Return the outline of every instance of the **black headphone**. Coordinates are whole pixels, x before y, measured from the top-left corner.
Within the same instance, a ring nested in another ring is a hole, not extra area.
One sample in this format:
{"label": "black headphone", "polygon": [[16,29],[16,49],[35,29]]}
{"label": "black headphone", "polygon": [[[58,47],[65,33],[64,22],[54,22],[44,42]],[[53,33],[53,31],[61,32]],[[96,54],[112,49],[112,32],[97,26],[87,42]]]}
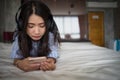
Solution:
{"label": "black headphone", "polygon": [[18,9],[15,16],[15,20],[17,24],[17,29],[18,31],[22,31],[23,21],[23,20],[19,18],[20,12],[23,7],[28,3],[32,2],[33,1],[39,1],[40,3],[40,0],[28,0],[23,3],[21,3],[21,5]]}
{"label": "black headphone", "polygon": [[22,8],[27,2],[22,4],[21,5],[18,9],[18,11],[17,11],[15,16],[15,20],[17,24],[17,30],[20,31],[22,30],[21,26],[23,25],[23,21],[21,20],[20,19],[18,15],[20,14],[20,11]]}

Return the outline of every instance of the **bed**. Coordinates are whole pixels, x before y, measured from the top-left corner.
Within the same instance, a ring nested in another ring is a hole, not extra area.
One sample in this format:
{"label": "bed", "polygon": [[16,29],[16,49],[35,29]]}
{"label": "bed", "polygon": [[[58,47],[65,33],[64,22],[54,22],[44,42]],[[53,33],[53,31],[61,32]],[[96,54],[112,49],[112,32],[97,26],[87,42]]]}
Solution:
{"label": "bed", "polygon": [[12,63],[12,59],[9,58],[10,54],[10,50],[12,45],[11,43],[0,43],[0,80],[120,80],[120,53],[103,47],[99,47],[89,42],[78,42],[74,43],[70,42],[63,42],[65,43],[61,43],[61,46],[59,50],[60,58],[58,58],[58,60],[56,64],[56,70],[52,71],[45,71],[47,72],[41,71],[37,71],[25,72],[15,67]]}

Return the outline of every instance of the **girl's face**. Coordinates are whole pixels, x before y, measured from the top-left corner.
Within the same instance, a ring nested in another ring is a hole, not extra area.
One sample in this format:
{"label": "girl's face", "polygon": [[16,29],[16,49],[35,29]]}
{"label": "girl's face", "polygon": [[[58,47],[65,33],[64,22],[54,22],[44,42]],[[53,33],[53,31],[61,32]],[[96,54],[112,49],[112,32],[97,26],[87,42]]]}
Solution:
{"label": "girl's face", "polygon": [[45,24],[43,18],[35,14],[33,14],[29,17],[28,22],[27,29],[27,33],[31,39],[36,40],[34,41],[39,40],[40,40],[45,33],[46,29]]}

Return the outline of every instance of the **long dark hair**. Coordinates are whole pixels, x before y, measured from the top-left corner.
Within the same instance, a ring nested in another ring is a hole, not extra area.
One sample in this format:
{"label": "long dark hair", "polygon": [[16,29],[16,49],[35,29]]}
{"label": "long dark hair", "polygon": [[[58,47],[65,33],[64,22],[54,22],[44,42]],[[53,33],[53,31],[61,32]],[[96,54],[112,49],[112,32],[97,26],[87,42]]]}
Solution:
{"label": "long dark hair", "polygon": [[[24,58],[25,56],[25,58],[31,56],[30,53],[30,52],[32,48],[32,42],[31,38],[27,35],[26,31],[29,17],[34,13],[37,15],[42,17],[45,22],[46,30],[46,31],[43,37],[39,40],[40,42],[38,49],[38,56],[47,56],[50,52],[51,51],[49,47],[49,33],[51,32],[53,34],[54,38],[54,43],[60,43],[60,37],[57,26],[54,20],[50,10],[43,2],[36,0],[28,0],[27,2],[23,3],[21,7],[19,8],[17,13],[16,14],[16,20],[18,27],[18,31],[17,36],[18,34],[18,39],[19,47],[21,52],[21,56],[22,54]],[[33,6],[34,8],[36,10],[33,10]],[[18,15],[19,12],[19,17]]]}

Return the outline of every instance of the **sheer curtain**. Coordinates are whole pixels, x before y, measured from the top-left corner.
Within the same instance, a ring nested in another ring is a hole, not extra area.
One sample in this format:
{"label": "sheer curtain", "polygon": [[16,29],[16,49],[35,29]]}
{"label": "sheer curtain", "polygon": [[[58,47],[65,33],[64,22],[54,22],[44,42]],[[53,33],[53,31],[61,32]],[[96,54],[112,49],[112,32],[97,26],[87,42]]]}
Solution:
{"label": "sheer curtain", "polygon": [[67,37],[71,39],[79,39],[80,37],[80,28],[79,21],[77,16],[54,16],[54,19],[57,25],[60,32],[61,38],[65,39]]}

